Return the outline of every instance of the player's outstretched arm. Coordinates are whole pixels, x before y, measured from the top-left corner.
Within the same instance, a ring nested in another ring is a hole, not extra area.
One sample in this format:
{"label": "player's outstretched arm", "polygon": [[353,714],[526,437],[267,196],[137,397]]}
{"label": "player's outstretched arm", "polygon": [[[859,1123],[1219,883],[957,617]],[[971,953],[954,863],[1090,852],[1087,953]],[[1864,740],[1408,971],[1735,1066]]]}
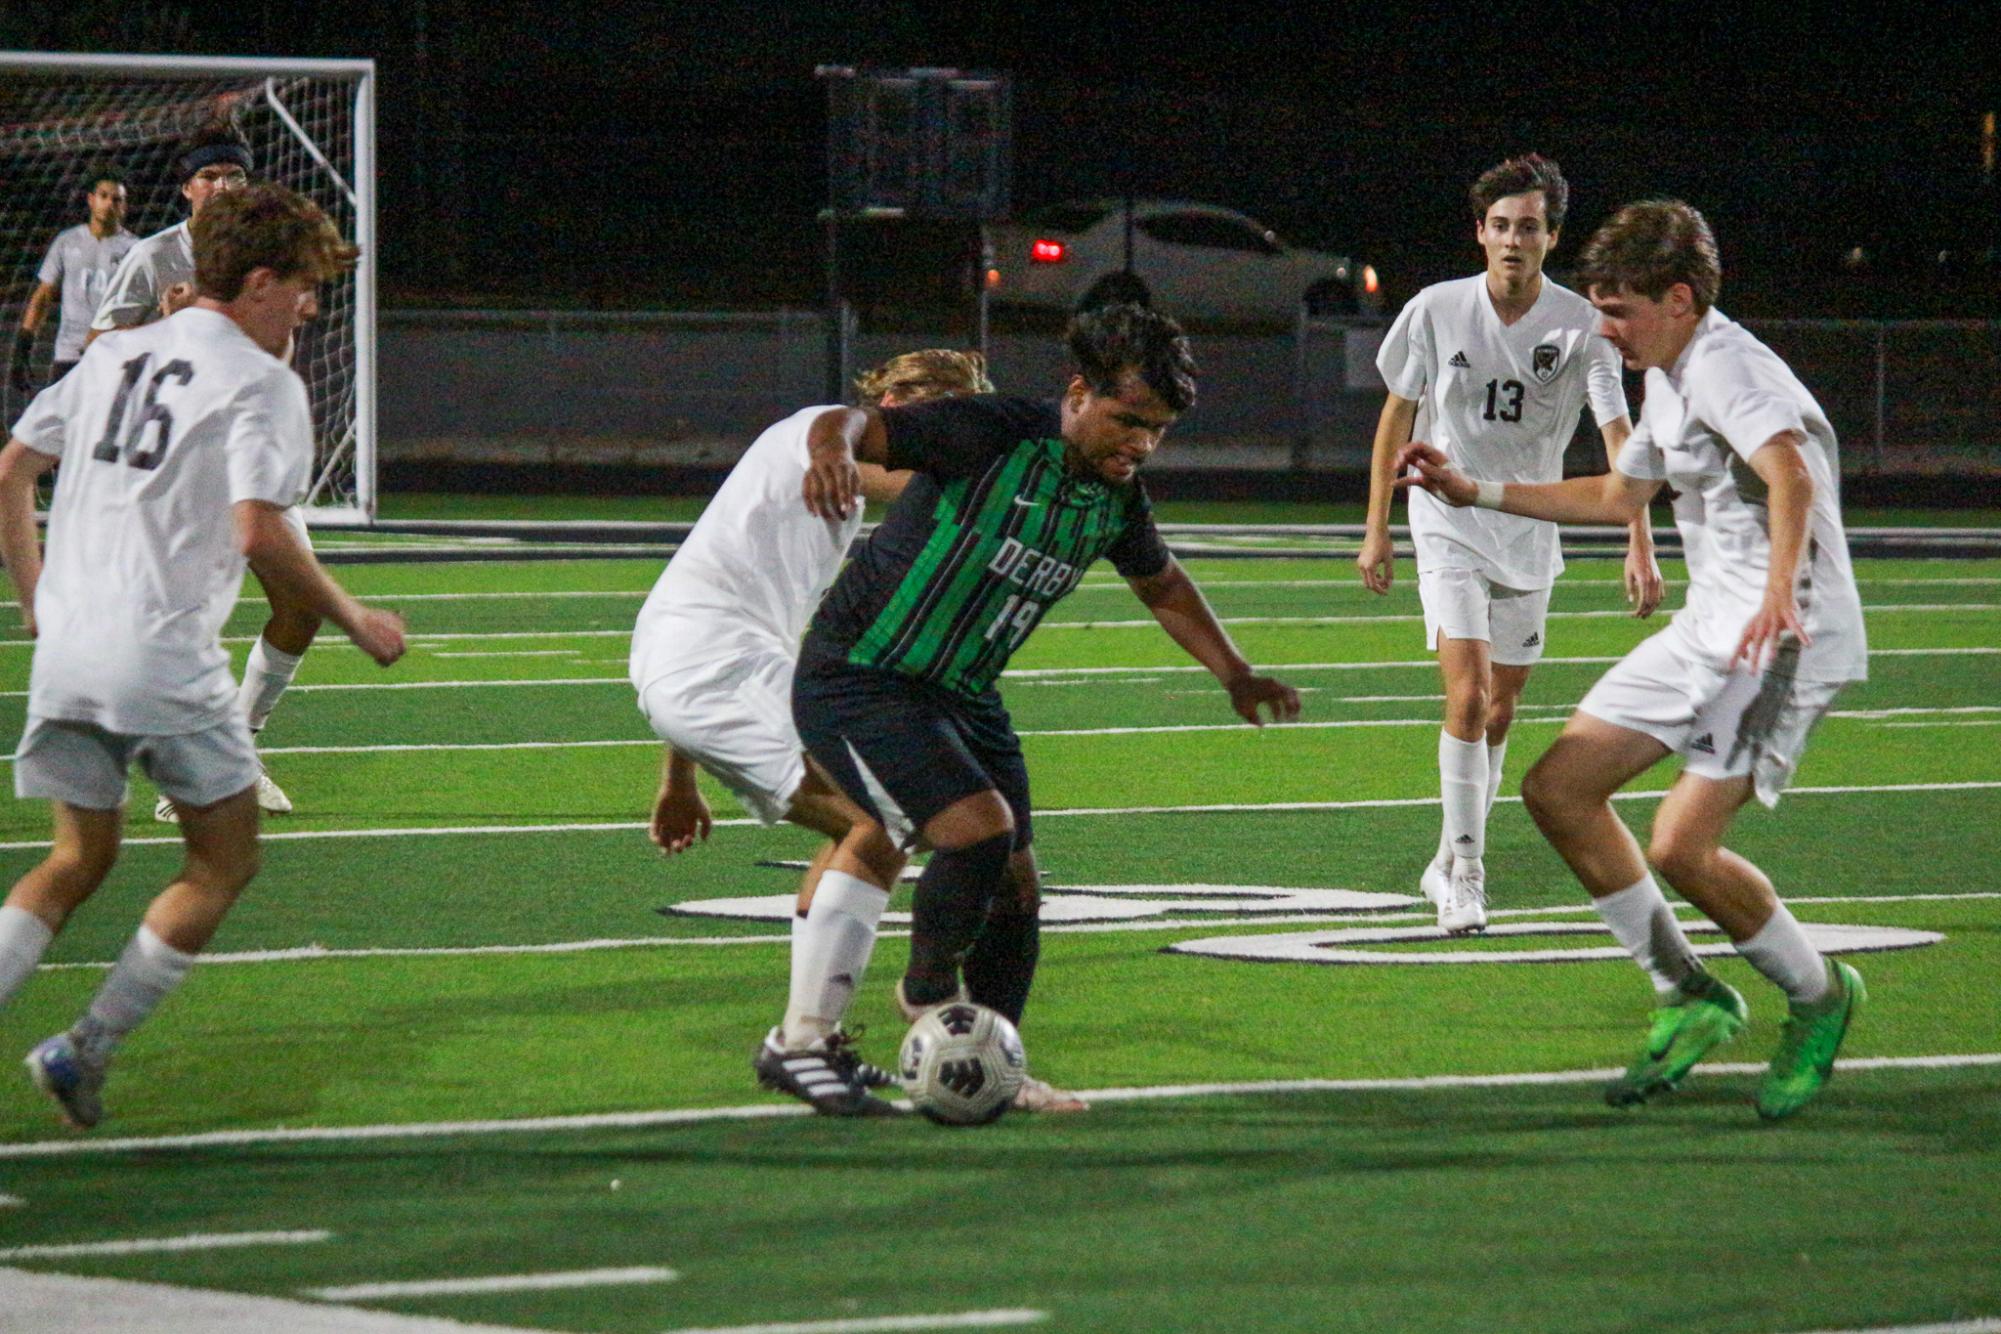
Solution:
{"label": "player's outstretched arm", "polygon": [[1771,545],[1766,586],[1761,607],[1747,624],[1731,661],[1743,660],[1754,670],[1761,670],[1784,637],[1796,638],[1801,645],[1811,644],[1799,612],[1795,581],[1805,543],[1815,486],[1801,451],[1805,438],[1794,431],[1781,431],[1750,456],[1749,466],[1767,486],[1768,530]]}
{"label": "player's outstretched arm", "polygon": [[18,439],[12,439],[0,453],[0,559],[4,559],[7,572],[14,585],[22,613],[24,630],[32,639],[37,633],[33,600],[43,566],[34,513],[37,480],[55,467],[57,459],[31,449]]}
{"label": "player's outstretched arm", "polygon": [[1357,563],[1364,585],[1377,594],[1387,594],[1394,579],[1394,551],[1390,533],[1391,502],[1395,493],[1393,462],[1398,451],[1409,441],[1417,410],[1417,401],[1387,394],[1373,442],[1365,533]]}
{"label": "player's outstretched arm", "polygon": [[292,601],[340,627],[354,643],[385,668],[401,657],[405,649],[404,620],[398,613],[366,606],[340,586],[292,531],[284,518],[284,507],[258,500],[241,500],[232,506],[239,548],[268,592],[275,588],[289,594]]}
{"label": "player's outstretched arm", "polygon": [[1443,453],[1429,444],[1413,442],[1398,453],[1394,466],[1399,475],[1395,484],[1399,490],[1418,485],[1452,507],[1482,507],[1552,522],[1629,524],[1647,505],[1662,483],[1634,478],[1616,471],[1600,476],[1584,476],[1545,484],[1501,483],[1471,479],[1453,468]]}
{"label": "player's outstretched arm", "polygon": [[808,466],[802,489],[807,511],[824,519],[844,519],[851,514],[862,492],[862,480],[857,461],[881,464],[886,461],[887,436],[878,411],[865,408],[838,408],[820,414],[810,425],[807,432]]}
{"label": "player's outstretched arm", "polygon": [[[1635,618],[1647,618],[1659,606],[1665,595],[1665,585],[1656,556],[1649,511],[1644,507],[1630,520],[1628,549],[1624,564],[1623,581],[1626,596]],[[1617,471],[1617,459],[1632,431],[1632,425],[1627,417],[1621,416],[1603,424],[1600,428],[1609,471]]]}
{"label": "player's outstretched arm", "polygon": [[1273,677],[1258,675],[1219,622],[1197,584],[1172,557],[1162,571],[1154,576],[1127,580],[1134,591],[1173,640],[1213,674],[1229,693],[1233,709],[1248,722],[1262,727],[1267,710],[1272,721],[1289,722],[1299,716],[1300,698],[1296,690]]}
{"label": "player's outstretched arm", "polygon": [[649,838],[665,854],[679,853],[708,838],[714,826],[711,811],[698,788],[694,763],[669,745],[663,749],[661,782],[649,826]]}

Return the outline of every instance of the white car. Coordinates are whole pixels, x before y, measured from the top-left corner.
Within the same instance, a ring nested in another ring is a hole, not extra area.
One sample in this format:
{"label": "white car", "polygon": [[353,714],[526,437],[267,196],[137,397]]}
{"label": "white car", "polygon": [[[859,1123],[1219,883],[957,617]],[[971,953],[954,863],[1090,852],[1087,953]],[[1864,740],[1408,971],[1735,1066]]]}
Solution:
{"label": "white car", "polygon": [[1381,309],[1380,286],[1374,267],[1338,255],[1290,247],[1256,220],[1228,208],[1184,201],[1136,198],[1132,211],[1132,267],[1127,274],[1125,205],[1119,199],[1059,203],[1034,211],[1017,222],[991,227],[995,261],[986,278],[990,299],[1000,304],[1073,310],[1121,299],[1143,299],[1175,317],[1292,322],[1303,304],[1315,315],[1375,313]]}

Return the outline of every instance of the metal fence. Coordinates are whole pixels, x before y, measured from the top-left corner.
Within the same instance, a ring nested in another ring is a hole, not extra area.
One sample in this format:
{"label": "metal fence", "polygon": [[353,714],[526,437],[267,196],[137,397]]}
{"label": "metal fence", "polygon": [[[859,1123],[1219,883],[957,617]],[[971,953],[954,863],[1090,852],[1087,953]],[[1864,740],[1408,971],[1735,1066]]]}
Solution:
{"label": "metal fence", "polygon": [[[730,461],[767,423],[825,396],[826,342],[817,312],[384,312],[380,330],[380,428],[385,458],[501,462],[720,464]],[[1825,408],[1842,442],[1844,472],[1879,474],[1969,474],[2001,479],[2001,322],[1953,321],[1746,320],[1788,362]],[[1200,402],[1180,423],[1158,465],[1355,472],[1366,468],[1383,389],[1373,367],[1382,325],[1303,318],[1291,332],[1198,332],[1194,338],[1203,370]],[[989,348],[996,383],[1009,392],[1052,393],[1063,384],[1064,356],[1059,337],[996,335]],[[866,367],[904,349],[963,341],[943,331],[863,332],[855,335],[852,363]],[[1595,431],[1580,429],[1571,461],[1584,472],[1604,466]]]}

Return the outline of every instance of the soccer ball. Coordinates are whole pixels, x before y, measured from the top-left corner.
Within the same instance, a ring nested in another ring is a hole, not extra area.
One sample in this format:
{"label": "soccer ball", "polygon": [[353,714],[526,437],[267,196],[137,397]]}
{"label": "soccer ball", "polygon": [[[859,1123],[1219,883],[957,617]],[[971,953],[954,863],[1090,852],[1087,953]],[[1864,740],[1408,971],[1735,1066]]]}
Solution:
{"label": "soccer ball", "polygon": [[1024,1078],[1025,1054],[1019,1034],[1009,1019],[986,1007],[962,1001],[935,1006],[918,1016],[903,1041],[899,1055],[899,1072],[906,1092],[916,1110],[934,1121],[949,1124],[983,1124],[998,1119],[1010,1105]]}

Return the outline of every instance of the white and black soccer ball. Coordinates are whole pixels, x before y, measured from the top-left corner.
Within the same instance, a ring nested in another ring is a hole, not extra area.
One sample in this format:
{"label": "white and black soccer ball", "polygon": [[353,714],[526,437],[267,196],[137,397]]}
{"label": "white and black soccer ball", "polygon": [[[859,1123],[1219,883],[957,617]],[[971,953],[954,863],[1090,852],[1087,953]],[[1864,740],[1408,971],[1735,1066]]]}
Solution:
{"label": "white and black soccer ball", "polygon": [[919,1016],[906,1035],[899,1052],[899,1072],[906,1092],[916,1110],[939,1123],[972,1125],[992,1122],[1006,1111],[1021,1086],[1025,1071],[1025,1053],[1018,1031],[1006,1017],[986,1007],[962,1001],[935,1006]]}

